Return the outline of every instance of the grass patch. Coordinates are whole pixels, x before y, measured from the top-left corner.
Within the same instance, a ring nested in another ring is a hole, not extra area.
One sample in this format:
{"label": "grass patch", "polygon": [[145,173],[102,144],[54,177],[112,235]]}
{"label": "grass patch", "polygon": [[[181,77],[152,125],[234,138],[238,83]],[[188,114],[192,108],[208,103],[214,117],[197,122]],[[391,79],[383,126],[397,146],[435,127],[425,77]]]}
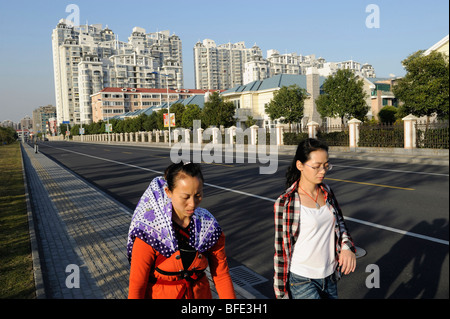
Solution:
{"label": "grass patch", "polygon": [[11,298],[24,299],[35,298],[35,291],[30,240],[28,226],[27,210],[22,169],[21,151],[19,141],[12,144],[0,146],[0,254],[0,299],[6,299]]}

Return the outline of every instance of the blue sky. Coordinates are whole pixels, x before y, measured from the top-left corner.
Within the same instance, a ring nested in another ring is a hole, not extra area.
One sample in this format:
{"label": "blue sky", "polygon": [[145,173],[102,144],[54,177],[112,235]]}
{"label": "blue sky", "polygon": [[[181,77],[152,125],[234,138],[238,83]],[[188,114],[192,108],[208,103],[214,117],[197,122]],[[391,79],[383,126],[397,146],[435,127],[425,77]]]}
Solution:
{"label": "blue sky", "polygon": [[[185,88],[194,88],[193,59],[193,47],[197,41],[210,38],[218,44],[244,41],[249,48],[256,43],[262,50],[265,58],[268,49],[275,49],[282,53],[314,54],[331,62],[337,62],[352,59],[359,62],[372,64],[378,77],[387,77],[391,74],[402,76],[406,74],[400,62],[416,50],[429,48],[449,33],[449,4],[447,0],[430,0],[426,1],[408,0],[333,0],[312,1],[294,0],[230,0],[226,1],[186,0],[157,1],[79,0],[48,0],[30,1],[18,0],[12,1],[0,0],[0,121],[8,119],[17,122],[26,115],[31,116],[34,109],[41,106],[55,103],[51,41],[51,33],[60,19],[68,17],[70,13],[65,11],[68,4],[76,4],[80,11],[80,23],[98,24],[106,25],[116,33],[121,41],[126,41],[134,26],[145,28],[147,32],[167,30],[178,35],[182,39],[185,83]],[[368,28],[365,21],[372,12],[366,12],[366,6],[373,4],[379,7],[380,28]]]}

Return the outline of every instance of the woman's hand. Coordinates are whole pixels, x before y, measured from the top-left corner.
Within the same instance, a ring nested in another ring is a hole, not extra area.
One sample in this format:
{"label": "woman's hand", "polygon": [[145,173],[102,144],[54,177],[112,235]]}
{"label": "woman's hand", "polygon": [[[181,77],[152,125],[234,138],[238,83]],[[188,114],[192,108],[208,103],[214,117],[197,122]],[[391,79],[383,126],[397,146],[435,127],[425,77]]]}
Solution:
{"label": "woman's hand", "polygon": [[350,250],[341,250],[341,252],[339,256],[339,265],[341,269],[342,274],[346,275],[355,270],[356,266],[356,257],[354,253]]}

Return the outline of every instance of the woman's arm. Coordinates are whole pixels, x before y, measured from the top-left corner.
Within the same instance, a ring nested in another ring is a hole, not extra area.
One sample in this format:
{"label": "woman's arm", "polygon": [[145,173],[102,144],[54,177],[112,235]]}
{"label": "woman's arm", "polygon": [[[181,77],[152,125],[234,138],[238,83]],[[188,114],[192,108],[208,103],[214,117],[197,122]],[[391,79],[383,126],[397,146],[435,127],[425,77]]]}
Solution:
{"label": "woman's arm", "polygon": [[146,292],[149,280],[150,273],[156,259],[156,253],[154,249],[149,245],[142,240],[138,238],[136,238],[133,246],[131,263],[129,283],[128,299],[142,299],[146,297]]}
{"label": "woman's arm", "polygon": [[220,299],[235,299],[236,297],[233,285],[229,271],[225,249],[225,235],[222,233],[217,243],[213,246],[209,252],[209,256],[208,258],[210,271],[217,291]]}

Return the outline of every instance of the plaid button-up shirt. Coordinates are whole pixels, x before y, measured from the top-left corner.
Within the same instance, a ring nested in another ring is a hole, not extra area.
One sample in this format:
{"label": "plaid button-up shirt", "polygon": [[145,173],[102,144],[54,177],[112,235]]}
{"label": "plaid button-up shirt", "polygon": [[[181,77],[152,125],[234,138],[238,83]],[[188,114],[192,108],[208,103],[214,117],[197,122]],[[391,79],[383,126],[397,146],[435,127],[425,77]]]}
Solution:
{"label": "plaid button-up shirt", "polygon": [[[288,188],[277,200],[274,205],[275,233],[274,275],[274,287],[276,298],[281,299],[285,299],[289,298],[289,275],[290,263],[295,243],[299,235],[300,217],[300,197],[298,193],[298,180]],[[349,249],[355,252],[355,248],[353,242],[345,224],[341,210],[335,197],[329,186],[325,184],[319,184],[325,195],[326,202],[334,208],[335,222],[335,234],[336,252],[335,257],[337,261],[341,249]]]}

